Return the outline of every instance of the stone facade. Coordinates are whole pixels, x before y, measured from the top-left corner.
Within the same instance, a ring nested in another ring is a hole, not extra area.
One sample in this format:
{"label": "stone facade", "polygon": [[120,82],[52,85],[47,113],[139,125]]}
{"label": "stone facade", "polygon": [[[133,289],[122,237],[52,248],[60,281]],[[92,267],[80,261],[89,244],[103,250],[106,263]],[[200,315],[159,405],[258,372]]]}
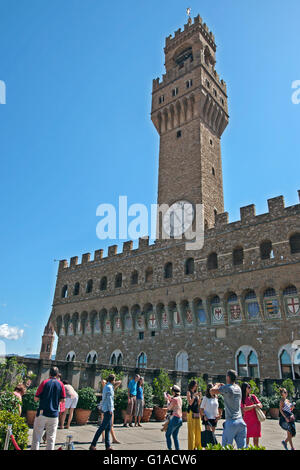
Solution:
{"label": "stone facade", "polygon": [[228,213],[224,212],[220,138],[228,122],[226,86],[215,71],[215,39],[199,16],[166,40],[166,72],[161,82],[157,78],[153,83],[152,120],[160,136],[158,203],[170,204],[181,199],[204,204],[205,226],[205,243],[201,250],[187,251],[184,240],[158,238],[151,246],[147,238],[140,239],[138,248],[133,250],[131,241],[125,242],[121,253],[117,253],[117,246],[108,247],[108,257],[103,257],[103,250],[96,250],[92,260],[89,252],[83,255],[80,263],[77,257],[60,261],[52,311],[42,342],[41,357],[45,359],[51,357],[53,337],[49,328],[54,328],[58,337],[57,359],[120,364],[127,366],[199,371],[211,375],[221,374],[229,368],[238,367],[240,375],[265,378],[285,376],[300,377],[297,352],[292,343],[300,337],[300,309],[299,305],[300,275],[300,204],[285,208],[283,196],[268,200],[268,213],[256,215],[254,205],[241,208],[240,221],[229,223]]}

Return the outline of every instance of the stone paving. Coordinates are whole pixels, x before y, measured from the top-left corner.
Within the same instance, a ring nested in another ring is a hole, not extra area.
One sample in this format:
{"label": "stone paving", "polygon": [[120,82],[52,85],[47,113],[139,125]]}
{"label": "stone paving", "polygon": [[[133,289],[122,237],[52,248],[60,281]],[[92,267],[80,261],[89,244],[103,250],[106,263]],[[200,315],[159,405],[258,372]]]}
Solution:
{"label": "stone paving", "polygon": [[[161,427],[161,423],[153,422],[149,423],[144,423],[142,428],[123,428],[122,425],[115,425],[115,433],[122,444],[114,445],[115,450],[166,450],[165,434],[160,431]],[[66,441],[66,435],[72,435],[76,450],[87,450],[97,428],[95,424],[89,424],[85,426],[73,426],[68,430],[58,430],[56,442],[56,449]],[[276,420],[267,419],[262,425],[262,436],[260,443],[269,450],[283,450],[281,442],[286,437],[286,433],[282,430]],[[179,439],[182,450],[187,450],[187,424],[184,423],[179,434]],[[297,435],[294,441],[295,448],[300,450],[300,423],[296,423]],[[220,421],[216,431],[217,442],[221,442],[222,430],[222,421]],[[99,439],[98,450],[104,450],[104,445]],[[30,430],[30,438],[29,442],[31,443],[32,430]],[[41,449],[45,449],[45,445],[41,444]]]}

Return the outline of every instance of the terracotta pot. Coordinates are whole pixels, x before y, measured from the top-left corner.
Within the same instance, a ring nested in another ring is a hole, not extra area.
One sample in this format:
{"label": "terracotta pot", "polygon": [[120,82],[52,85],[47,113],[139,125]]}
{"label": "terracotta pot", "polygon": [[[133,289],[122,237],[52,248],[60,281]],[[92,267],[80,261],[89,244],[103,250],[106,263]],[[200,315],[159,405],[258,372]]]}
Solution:
{"label": "terracotta pot", "polygon": [[88,421],[91,414],[91,410],[88,410],[77,408],[75,410],[75,417],[77,425],[86,425]]}
{"label": "terracotta pot", "polygon": [[269,413],[272,419],[278,419],[279,415],[279,408],[270,408],[269,411]]}
{"label": "terracotta pot", "polygon": [[152,414],[153,408],[144,408],[143,412],[142,421],[143,422],[149,422]]}
{"label": "terracotta pot", "polygon": [[161,408],[157,406],[155,407],[154,408],[154,414],[156,421],[161,422],[163,422],[166,418],[167,412],[167,408]]}
{"label": "terracotta pot", "polygon": [[26,413],[26,420],[29,427],[33,427],[33,426],[37,411],[35,410],[27,410]]}
{"label": "terracotta pot", "polygon": [[187,411],[183,411],[182,414],[182,420],[183,422],[187,422],[187,416],[188,412]]}

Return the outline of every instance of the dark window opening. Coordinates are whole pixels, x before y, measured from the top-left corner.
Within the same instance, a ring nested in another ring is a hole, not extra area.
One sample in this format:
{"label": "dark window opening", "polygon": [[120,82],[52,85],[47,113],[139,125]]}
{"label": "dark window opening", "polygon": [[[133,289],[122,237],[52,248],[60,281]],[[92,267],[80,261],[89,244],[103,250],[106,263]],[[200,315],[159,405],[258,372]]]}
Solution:
{"label": "dark window opening", "polygon": [[180,138],[182,135],[182,131],[180,130],[178,131],[177,132],[177,138]]}
{"label": "dark window opening", "polygon": [[107,277],[103,277],[100,282],[100,291],[105,291],[107,288]]}
{"label": "dark window opening", "polygon": [[167,279],[172,278],[173,274],[172,273],[172,263],[170,262],[166,264],[164,270],[164,277]]}
{"label": "dark window opening", "polygon": [[73,296],[74,295],[79,295],[80,285],[79,281],[78,283],[77,281],[74,286]]}
{"label": "dark window opening", "polygon": [[122,287],[122,274],[120,273],[116,275],[115,280],[115,288],[119,288]]}
{"label": "dark window opening", "polygon": [[68,286],[66,285],[64,286],[63,287],[61,293],[61,297],[64,298],[66,298],[68,295]]}
{"label": "dark window opening", "polygon": [[93,289],[93,280],[90,279],[87,283],[86,289],[86,293],[91,293]]}
{"label": "dark window opening", "polygon": [[264,260],[271,259],[272,255],[272,242],[270,241],[266,241],[262,243],[261,242],[260,249],[261,259]]}
{"label": "dark window opening", "polygon": [[208,270],[213,270],[218,269],[218,257],[216,253],[212,253],[208,256],[207,265]]}
{"label": "dark window opening", "polygon": [[194,259],[192,258],[190,258],[186,260],[185,265],[185,275],[190,275],[194,273]]}
{"label": "dark window opening", "polygon": [[143,340],[144,338],[144,332],[139,332],[139,340]]}
{"label": "dark window opening", "polygon": [[244,264],[243,263],[244,257],[244,253],[243,248],[235,248],[233,252],[233,265],[235,266]]}
{"label": "dark window opening", "polygon": [[131,285],[137,285],[138,283],[138,272],[136,271],[134,271],[131,276]]}
{"label": "dark window opening", "polygon": [[300,253],[300,233],[297,233],[290,237],[290,244],[291,254],[293,254]]}
{"label": "dark window opening", "polygon": [[180,67],[178,68],[183,68],[184,66],[185,61],[186,61],[189,59],[191,63],[193,60],[192,46],[191,48],[188,48],[182,52],[174,59],[176,64]]}

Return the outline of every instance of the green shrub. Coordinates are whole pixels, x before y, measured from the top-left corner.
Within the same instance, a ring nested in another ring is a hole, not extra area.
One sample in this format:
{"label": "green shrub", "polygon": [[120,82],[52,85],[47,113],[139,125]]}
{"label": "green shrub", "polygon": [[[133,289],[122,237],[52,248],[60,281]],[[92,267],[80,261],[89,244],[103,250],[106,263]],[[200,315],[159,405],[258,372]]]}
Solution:
{"label": "green shrub", "polygon": [[280,401],[280,397],[277,395],[272,395],[269,399],[269,408],[279,408]]}
{"label": "green shrub", "polygon": [[77,408],[82,409],[88,410],[92,410],[96,407],[97,401],[96,395],[95,394],[94,389],[90,388],[91,387],[88,387],[78,390],[78,399]]}
{"label": "green shrub", "polygon": [[145,408],[153,408],[153,389],[151,385],[147,383],[144,383],[144,398]]}
{"label": "green shrub", "polygon": [[127,389],[117,389],[115,393],[114,402],[115,409],[114,414],[114,418],[115,422],[121,422],[122,420],[122,410],[126,410],[128,405],[128,393]]}
{"label": "green shrub", "polygon": [[216,397],[218,398],[219,406],[220,409],[224,410],[225,406],[224,401],[224,397],[220,394]]}
{"label": "green shrub", "polygon": [[37,389],[38,388],[30,388],[30,390],[29,388],[24,396],[23,395],[22,402],[22,411],[24,412],[33,410],[37,410],[39,405],[39,402],[35,402],[34,399]]}
{"label": "green shrub", "polygon": [[153,381],[153,386],[154,402],[156,406],[161,407],[161,408],[165,406],[165,399],[164,394],[165,392],[170,393],[170,390],[172,386],[169,376],[166,370],[160,369],[160,373],[159,373],[158,377],[154,378]]}
{"label": "green shrub", "polygon": [[262,410],[264,411],[268,411],[270,407],[270,401],[268,397],[264,396],[259,396],[261,397],[258,397],[262,405]]}
{"label": "green shrub", "polygon": [[[234,446],[230,445],[228,445],[224,447],[220,444],[216,444],[216,445],[209,444],[205,449],[206,450],[227,451],[233,451],[237,450]],[[247,451],[259,451],[266,450],[266,448],[261,446],[253,446],[251,445],[246,448],[242,449],[238,449],[240,450]]]}
{"label": "green shrub", "polygon": [[295,409],[300,411],[300,400],[299,398],[296,402]]}
{"label": "green shrub", "polygon": [[[26,423],[25,424],[25,419],[14,413],[10,413],[9,411],[0,411],[0,450],[4,450],[4,446],[7,429],[7,424],[12,424],[12,432],[15,438],[17,443],[22,450],[26,449],[28,445],[28,433],[29,429]],[[14,448],[10,440],[9,450],[13,450]]]}
{"label": "green shrub", "polygon": [[189,405],[187,399],[188,398],[183,397],[182,400],[182,410],[183,412],[187,412],[188,411],[188,407]]}
{"label": "green shrub", "polygon": [[121,372],[116,372],[112,369],[104,369],[102,370],[101,371],[101,379],[107,381],[109,375],[114,374],[116,378],[116,381],[122,380],[124,376],[124,374],[121,370]]}
{"label": "green shrub", "polygon": [[18,362],[16,357],[8,357],[4,361],[0,361],[0,391],[13,391],[17,384],[22,383],[28,387],[35,376],[31,371],[27,372],[27,367],[23,364]]}
{"label": "green shrub", "polygon": [[0,410],[3,411],[8,411],[15,414],[19,414],[19,406],[21,403],[20,399],[16,396],[10,391],[5,391],[0,393]]}
{"label": "green shrub", "polygon": [[294,397],[295,393],[295,387],[293,382],[292,379],[285,379],[282,383],[282,387],[286,389],[290,398]]}

